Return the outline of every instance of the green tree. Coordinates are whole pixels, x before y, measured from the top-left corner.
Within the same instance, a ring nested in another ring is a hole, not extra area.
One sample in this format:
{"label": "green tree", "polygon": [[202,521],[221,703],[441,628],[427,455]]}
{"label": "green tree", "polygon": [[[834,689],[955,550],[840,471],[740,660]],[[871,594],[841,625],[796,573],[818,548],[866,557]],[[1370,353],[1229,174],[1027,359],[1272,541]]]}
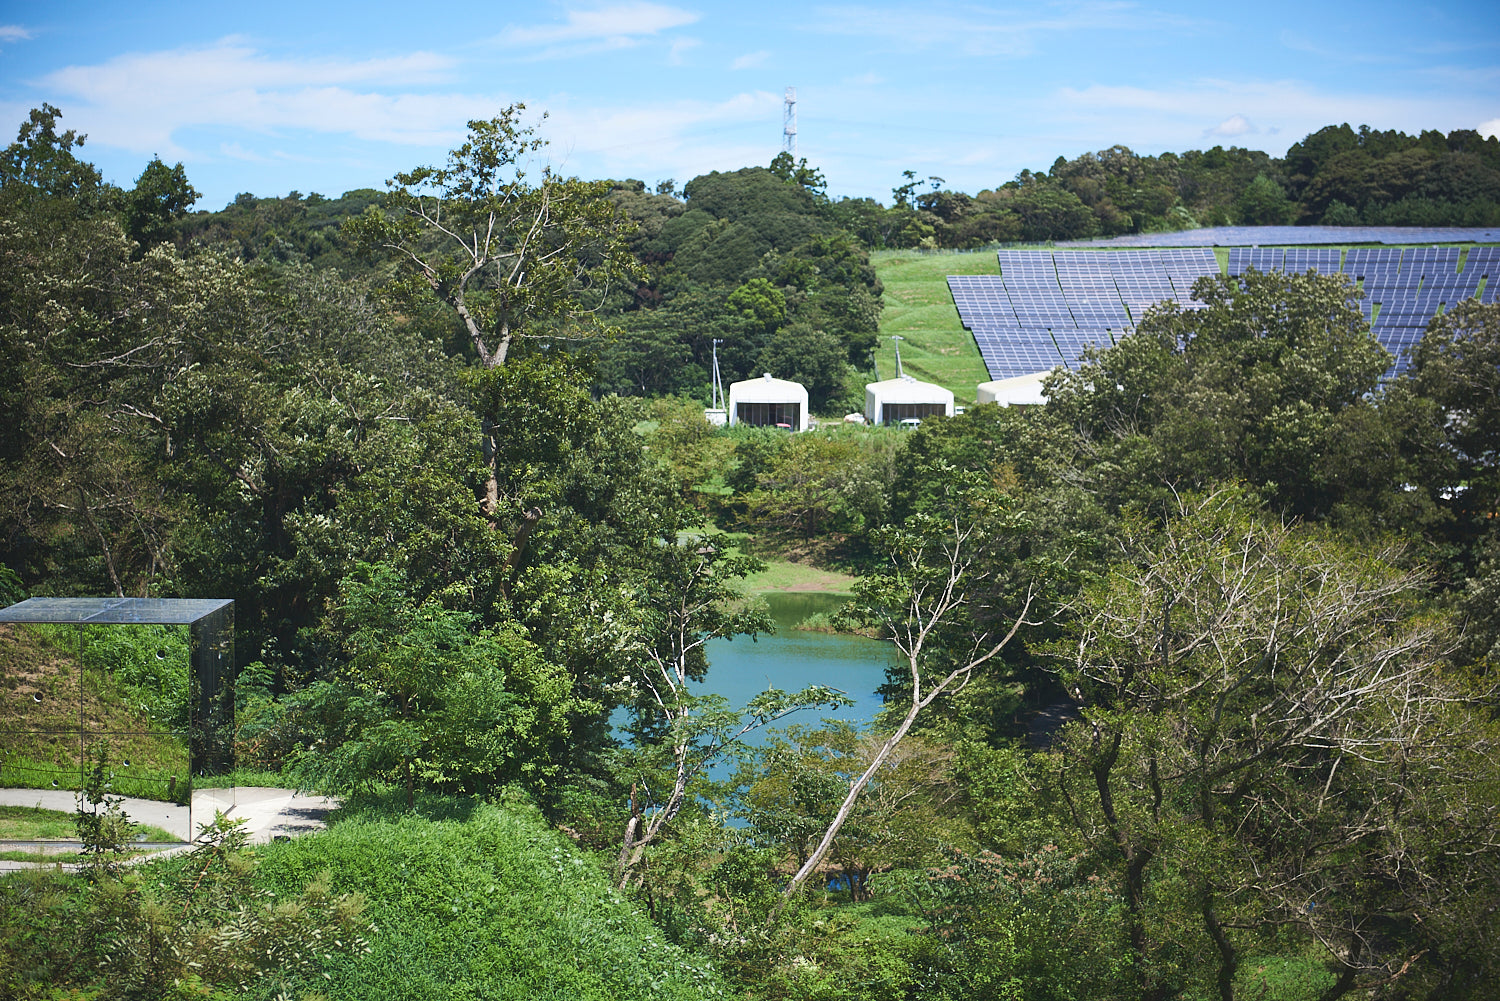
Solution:
{"label": "green tree", "polygon": [[1251,272],[1241,279],[1201,278],[1193,292],[1206,308],[1188,310],[1166,303],[1148,312],[1134,333],[1115,346],[1091,352],[1078,370],[1053,376],[1047,410],[1076,429],[1108,504],[1172,507],[1171,495],[1237,479],[1250,483],[1277,510],[1303,518],[1345,518],[1378,530],[1402,531],[1431,520],[1434,511],[1424,496],[1401,488],[1415,475],[1410,451],[1375,442],[1396,443],[1421,432],[1407,426],[1404,410],[1374,393],[1392,359],[1370,334],[1344,276]]}
{"label": "green tree", "polygon": [[481,629],[475,615],[444,607],[437,597],[422,598],[398,570],[389,565],[360,565],[341,583],[339,601],[325,627],[333,636],[344,661],[337,680],[315,684],[292,701],[293,713],[317,724],[323,736],[293,759],[292,771],[312,786],[338,792],[366,788],[376,781],[397,781],[405,787],[410,805],[418,786],[454,792],[482,792],[514,781],[538,789],[555,775],[547,750],[564,735],[571,706],[569,679],[561,669],[545,661],[515,626]]}
{"label": "green tree", "polygon": [[1087,238],[1097,233],[1097,223],[1094,215],[1076,194],[1060,186],[1040,181],[1035,181],[1022,186],[1005,204],[1020,220],[1022,237],[1029,241],[1041,242]]}
{"label": "green tree", "polygon": [[809,329],[800,323],[784,327],[773,336],[759,356],[759,367],[777,377],[800,383],[808,390],[810,409],[816,412],[826,412],[844,388],[850,370],[845,346],[839,339],[823,330]]}
{"label": "green tree", "polygon": [[1413,351],[1410,374],[1416,394],[1438,405],[1431,418],[1440,428],[1439,459],[1422,480],[1456,514],[1470,537],[1484,531],[1500,506],[1500,305],[1468,299],[1433,319],[1423,339]]}
{"label": "green tree", "polygon": [[102,175],[94,166],[77,158],[73,151],[82,147],[87,137],[70,130],[57,132],[57,122],[63,112],[45,102],[40,109],[32,109],[27,120],[20,127],[17,139],[0,154],[0,190],[7,199],[51,200],[57,203],[70,203],[85,209],[93,207],[109,194],[102,185]]}
{"label": "green tree", "polygon": [[1294,208],[1283,188],[1264,174],[1259,174],[1247,187],[1238,200],[1237,207],[1241,223],[1245,225],[1285,225],[1291,221]]}
{"label": "green tree", "polygon": [[816,847],[782,891],[787,902],[817,870],[855,810],[862,794],[895,752],[925,709],[940,697],[961,690],[983,666],[998,657],[1025,626],[1036,598],[1036,584],[1016,581],[1011,540],[1024,523],[1003,496],[974,491],[966,518],[913,517],[905,526],[876,533],[885,559],[879,570],[856,583],[852,614],[889,635],[904,664],[906,699],[888,709],[888,723],[894,723],[868,758],[868,764],[853,779]]}
{"label": "green tree", "polygon": [[727,306],[736,313],[746,326],[751,336],[763,341],[781,327],[786,322],[786,299],[782,291],[765,278],[756,278],[740,286],[728,297]]}
{"label": "green tree", "polygon": [[806,158],[795,161],[789,152],[783,152],[774,157],[769,167],[770,172],[786,182],[797,184],[821,199],[826,199],[825,193],[826,181],[821,173],[808,165]]}
{"label": "green tree", "polygon": [[468,142],[450,152],[444,167],[422,166],[392,179],[384,212],[373,208],[344,226],[360,248],[394,253],[411,278],[403,288],[411,296],[424,289],[447,305],[462,320],[479,361],[485,367],[503,366],[516,337],[569,338],[587,333],[597,309],[619,283],[633,281],[637,269],[625,243],[630,226],[610,198],[610,184],[558,177],[546,166],[535,182],[528,181],[523,165],[546,146],[533,127],[521,124],[525,105],[514,104],[492,119],[470,121]]}
{"label": "green tree", "polygon": [[182,218],[201,196],[189,183],[181,162],[169,169],[157,156],[150,162],[137,180],[135,188],[125,194],[125,226],[127,234],[144,250],[158,243],[171,241],[174,231],[174,222]]}
{"label": "green tree", "polygon": [[[1244,957],[1272,948],[1271,933],[1305,935],[1321,948],[1330,979],[1326,999],[1406,975],[1440,982],[1445,959],[1428,955],[1430,923],[1440,916],[1484,912],[1494,892],[1489,864],[1476,861],[1491,840],[1492,735],[1463,704],[1463,692],[1434,670],[1445,643],[1442,624],[1423,607],[1428,582],[1402,567],[1399,551],[1355,551],[1326,533],[1267,523],[1233,490],[1191,500],[1165,528],[1133,527],[1124,546],[1125,560],[1079,596],[1077,635],[1055,649],[1083,707],[1081,721],[1067,726],[1057,761],[1059,788],[1085,841],[1119,881],[1139,995],[1173,997],[1195,982],[1227,1001],[1237,996]],[[1454,855],[1475,858],[1477,865],[1449,866]]]}
{"label": "green tree", "polygon": [[[791,857],[797,867],[804,865],[834,818],[852,780],[867,767],[884,742],[878,734],[862,734],[851,724],[827,721],[820,727],[794,725],[772,735],[739,770],[735,780],[743,787],[737,798],[741,814],[754,832],[757,842]],[[911,736],[888,756],[827,852],[840,871],[853,900],[870,899],[870,874],[895,868],[913,869],[942,860],[942,849],[964,840],[961,823],[951,808],[956,793],[949,771],[952,754],[948,749]]]}

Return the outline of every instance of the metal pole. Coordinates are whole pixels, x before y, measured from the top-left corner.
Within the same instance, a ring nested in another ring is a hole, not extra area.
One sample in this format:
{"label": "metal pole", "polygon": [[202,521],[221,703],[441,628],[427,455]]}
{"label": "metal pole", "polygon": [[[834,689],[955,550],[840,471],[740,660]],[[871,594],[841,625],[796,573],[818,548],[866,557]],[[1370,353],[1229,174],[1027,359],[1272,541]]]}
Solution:
{"label": "metal pole", "polygon": [[[80,749],[80,781],[79,792],[80,798],[86,785],[86,741],[84,703],[84,681],[85,673],[83,652],[84,648],[83,625],[77,627],[78,648],[77,653],[78,718]],[[83,799],[79,798],[79,805],[81,809]]]}
{"label": "metal pole", "polygon": [[715,338],[712,342],[713,350],[713,369],[712,373],[713,379],[713,409],[723,409],[724,406],[722,402],[723,392],[719,365],[717,357],[717,346],[724,340]]}

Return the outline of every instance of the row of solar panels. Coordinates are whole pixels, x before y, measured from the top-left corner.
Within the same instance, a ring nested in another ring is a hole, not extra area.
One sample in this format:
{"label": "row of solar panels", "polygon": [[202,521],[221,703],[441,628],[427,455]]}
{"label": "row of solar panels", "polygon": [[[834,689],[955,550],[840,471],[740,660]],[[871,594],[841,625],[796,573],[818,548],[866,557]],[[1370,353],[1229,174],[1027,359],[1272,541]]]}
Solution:
{"label": "row of solar panels", "polygon": [[[993,380],[1028,374],[1062,365],[1076,367],[1085,345],[1110,343],[1131,330],[1151,304],[1171,299],[1184,308],[1202,307],[1191,299],[1191,287],[1200,276],[1220,274],[1217,259],[1210,248],[1162,248],[1130,251],[999,251],[999,276],[949,276],[948,283],[964,326],[972,331]],[[1343,272],[1366,291],[1361,305],[1378,339],[1405,365],[1404,351],[1418,341],[1431,316],[1479,293],[1483,277],[1482,300],[1493,303],[1500,288],[1500,247],[1472,247],[1459,272],[1460,256],[1457,248],[1354,248],[1345,253],[1337,248],[1279,248],[1239,247],[1230,249],[1228,274],[1240,277],[1247,269]]]}

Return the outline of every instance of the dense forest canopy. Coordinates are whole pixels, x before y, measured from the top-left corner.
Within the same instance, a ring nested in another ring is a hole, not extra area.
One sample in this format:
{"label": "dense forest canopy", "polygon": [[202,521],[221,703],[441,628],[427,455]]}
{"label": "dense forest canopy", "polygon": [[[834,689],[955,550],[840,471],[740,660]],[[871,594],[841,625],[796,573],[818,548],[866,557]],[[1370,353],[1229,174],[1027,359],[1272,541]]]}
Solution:
{"label": "dense forest canopy", "polygon": [[[1423,211],[1494,212],[1495,139],[1323,130],[1278,162],[1241,149],[1141,158],[1119,147],[968,197],[909,176],[891,207],[828,200],[818,171],[789,159],[657,186],[516,173],[512,154],[536,140],[514,108],[481,123],[441,167],[415,167],[380,193],[239,200],[221,213],[197,213],[186,172],[152,160],[130,192],[108,186],[45,106],[0,158],[0,560],[6,594],[215,596],[235,599],[239,765],[410,817],[268,850],[260,875],[223,833],[188,872],[0,879],[0,976],[13,996],[159,997],[200,953],[154,949],[178,928],[204,951],[229,912],[274,952],[301,934],[381,934],[375,982],[348,949],[278,971],[239,951],[190,975],[205,992],[323,990],[347,998],[411,962],[428,982],[486,992],[517,917],[494,903],[505,880],[590,904],[605,923],[567,915],[581,964],[624,942],[608,983],[687,997],[914,999],[1488,998],[1500,967],[1500,741],[1493,684],[1500,636],[1500,307],[1468,302],[1436,318],[1398,380],[1339,275],[1269,273],[1199,281],[1196,310],[1163,303],[1117,344],[1052,377],[1046,407],[978,408],[910,430],[835,426],[804,434],[708,425],[699,399],[716,340],[727,379],[769,370],[803,379],[824,409],[841,406],[877,335],[882,289],[867,255],[874,245],[954,245],[1233,220]],[[880,634],[901,654],[875,727],[779,726],[797,708],[841,704],[835,690],[767,691],[742,707],[700,693],[709,639],[754,636],[770,623],[741,585],[766,559],[790,555],[840,565],[861,578],[835,626]],[[454,862],[417,913],[384,844],[444,844]],[[258,895],[274,888],[312,919],[277,923]],[[464,957],[438,945],[448,925],[487,944]],[[580,891],[541,890],[577,867]],[[453,820],[466,796],[499,804]],[[360,932],[368,903],[384,931]],[[738,738],[777,725],[755,749]]]}

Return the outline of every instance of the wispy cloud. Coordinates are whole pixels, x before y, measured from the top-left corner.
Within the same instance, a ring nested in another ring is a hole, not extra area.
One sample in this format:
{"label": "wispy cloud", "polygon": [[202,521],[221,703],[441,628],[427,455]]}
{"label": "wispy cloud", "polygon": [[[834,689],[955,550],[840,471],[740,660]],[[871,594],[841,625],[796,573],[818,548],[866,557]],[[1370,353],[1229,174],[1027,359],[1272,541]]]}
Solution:
{"label": "wispy cloud", "polygon": [[10,25],[0,25],[0,43],[7,43],[32,39],[33,35],[31,31],[20,25],[8,24]]}
{"label": "wispy cloud", "polygon": [[658,178],[667,177],[687,178],[730,165],[768,163],[777,150],[782,95],[753,90],[715,101],[685,99],[610,106],[582,105],[560,95],[547,99],[550,116],[545,130],[554,162],[566,173],[574,172],[571,161],[587,161],[597,176]]}
{"label": "wispy cloud", "polygon": [[1279,34],[1278,38],[1281,45],[1290,50],[1314,56],[1325,61],[1350,64],[1367,64],[1390,63],[1399,61],[1396,49],[1388,45],[1380,52],[1359,52],[1333,47],[1322,41],[1316,41],[1290,29],[1283,29]]}
{"label": "wispy cloud", "polygon": [[1020,57],[1034,53],[1040,36],[1091,31],[1159,30],[1168,27],[1186,28],[1205,23],[1144,8],[1133,3],[1087,0],[1050,5],[1050,16],[1038,16],[1036,7],[999,7],[942,5],[904,8],[891,8],[861,5],[819,7],[812,28],[823,33],[881,38],[899,46],[922,48],[944,47],[966,56]]}
{"label": "wispy cloud", "polygon": [[764,64],[770,54],[766,49],[739,56],[732,61],[730,68],[735,71],[759,67]]}
{"label": "wispy cloud", "polygon": [[469,119],[495,113],[504,103],[481,95],[415,93],[433,83],[448,82],[453,65],[449,58],[425,52],[367,60],[271,58],[233,37],[207,47],[123,55],[94,66],[70,66],[46,75],[40,84],[68,102],[69,113],[96,143],[181,158],[190,152],[177,144],[176,133],[194,127],[236,128],[264,134],[286,129],[301,129],[401,144],[439,143],[463,135],[453,127]]}
{"label": "wispy cloud", "polygon": [[265,162],[267,158],[251,150],[246,149],[238,142],[220,143],[219,150],[220,154],[227,158],[249,162]]}
{"label": "wispy cloud", "polygon": [[630,2],[586,9],[567,10],[561,23],[530,26],[513,26],[500,33],[494,41],[507,47],[540,49],[535,58],[553,58],[635,46],[643,39],[659,35],[663,32],[697,22],[701,15],[688,10],[650,2]]}
{"label": "wispy cloud", "polygon": [[673,40],[668,53],[668,62],[672,65],[681,65],[685,62],[684,57],[687,52],[699,47],[702,43],[700,39],[683,36]]}
{"label": "wispy cloud", "polygon": [[1394,95],[1371,92],[1333,93],[1293,80],[1278,81],[1201,79],[1159,88],[1097,85],[1079,89],[1063,88],[1048,102],[1055,115],[1076,131],[1130,136],[1141,148],[1183,148],[1206,137],[1280,136],[1298,138],[1329,124],[1344,122],[1413,131],[1429,128],[1462,128],[1482,117],[1479,98],[1455,98],[1450,95],[1426,96],[1410,92]]}
{"label": "wispy cloud", "polygon": [[1500,66],[1492,65],[1474,66],[1437,65],[1422,68],[1419,72],[1426,76],[1437,79],[1446,85],[1453,85],[1469,88],[1493,88],[1500,79]]}

